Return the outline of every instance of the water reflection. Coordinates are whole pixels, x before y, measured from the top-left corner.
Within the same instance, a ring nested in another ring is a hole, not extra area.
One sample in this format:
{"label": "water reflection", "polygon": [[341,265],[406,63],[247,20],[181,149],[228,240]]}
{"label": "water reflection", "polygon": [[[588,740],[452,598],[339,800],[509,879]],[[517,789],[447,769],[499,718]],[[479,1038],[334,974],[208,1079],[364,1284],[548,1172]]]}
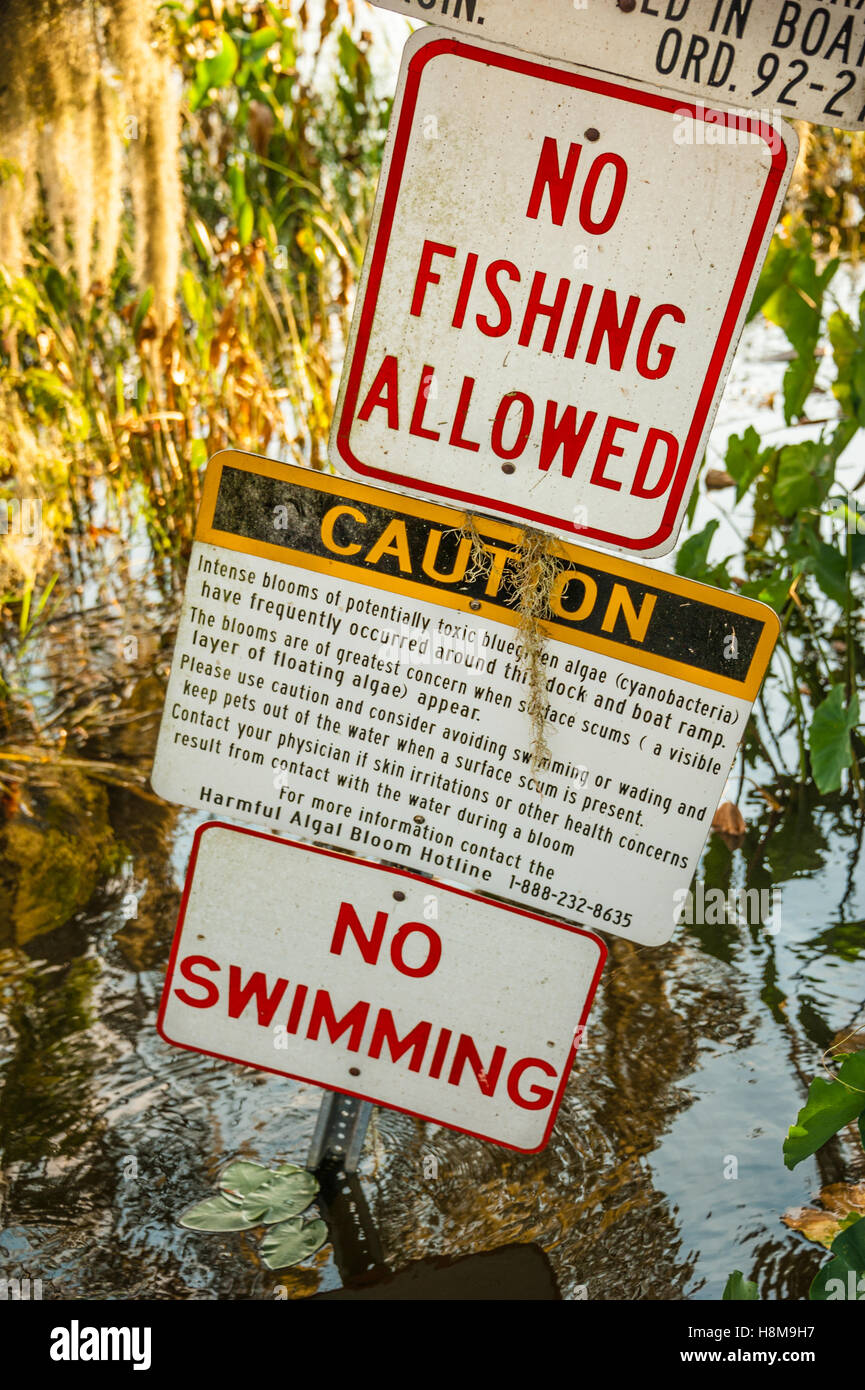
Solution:
{"label": "water reflection", "polygon": [[[822,805],[790,786],[773,805],[755,789],[746,799],[747,834],[735,855],[713,834],[700,869],[707,890],[782,889],[780,927],[733,921],[687,924],[660,950],[612,939],[611,957],[551,1144],[543,1154],[524,1157],[389,1111],[377,1112],[360,1177],[378,1240],[380,1273],[531,1247],[542,1253],[562,1298],[619,1299],[716,1298],[731,1268],[744,1268],[768,1298],[802,1298],[823,1254],[779,1221],[787,1206],[807,1203],[823,1183],[855,1177],[850,1151],[837,1140],[791,1174],[781,1164],[781,1143],[828,1042],[862,1016],[865,913],[858,818],[841,798]],[[202,1236],[177,1227],[176,1216],[205,1193],[228,1158],[305,1162],[318,1103],[316,1088],[169,1048],[156,1037],[154,1021],[190,838],[199,817],[160,804],[148,795],[144,779],[161,701],[160,640],[117,706],[125,717],[97,741],[99,757],[129,771],[129,785],[66,768],[28,794],[27,813],[0,826],[0,925],[2,1218],[0,1268],[6,1277],[42,1278],[46,1296],[295,1299],[339,1288],[344,1278],[330,1245],[301,1268],[276,1274],[262,1268],[248,1236]]]}

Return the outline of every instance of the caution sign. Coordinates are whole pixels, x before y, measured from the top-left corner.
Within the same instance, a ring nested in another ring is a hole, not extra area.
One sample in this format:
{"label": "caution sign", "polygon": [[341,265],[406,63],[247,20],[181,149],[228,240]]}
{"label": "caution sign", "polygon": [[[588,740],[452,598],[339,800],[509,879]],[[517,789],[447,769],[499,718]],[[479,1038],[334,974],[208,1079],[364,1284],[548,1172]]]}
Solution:
{"label": "caution sign", "polygon": [[218,824],[208,824],[197,831],[159,1015],[159,1034],[171,1044],[276,1072],[385,1105],[520,1151],[537,1152],[549,1139],[606,956],[603,942],[586,932],[407,873]]}
{"label": "caution sign", "polygon": [[540,54],[650,83],[690,96],[699,96],[711,106],[731,106],[780,114],[846,130],[865,130],[865,16],[857,0],[653,0],[609,1],[601,14],[587,0],[374,0],[377,6],[469,36],[494,40]]}
{"label": "caution sign", "polygon": [[426,29],[407,44],[330,445],[336,469],[428,497],[648,556],[673,548],[798,147],[797,135],[782,121],[747,119],[718,142],[707,138],[715,114],[647,88]]}
{"label": "caution sign", "polygon": [[540,669],[548,756],[533,767],[530,680],[522,652],[516,588],[523,533],[511,525],[442,507],[253,456],[223,452],[208,467],[152,778],[155,791],[168,800],[452,880],[566,918],[653,945],[672,935],[676,891],[688,888],[779,630],[775,612],[759,603],[563,542],[554,545]]}

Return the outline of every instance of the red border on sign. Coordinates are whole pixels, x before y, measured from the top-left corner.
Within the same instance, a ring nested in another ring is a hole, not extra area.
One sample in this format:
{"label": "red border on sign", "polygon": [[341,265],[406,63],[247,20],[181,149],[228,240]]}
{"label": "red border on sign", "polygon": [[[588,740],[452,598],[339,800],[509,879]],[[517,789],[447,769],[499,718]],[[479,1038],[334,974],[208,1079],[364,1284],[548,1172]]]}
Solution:
{"label": "red border on sign", "polygon": [[[248,1061],[176,1041],[164,1031],[164,1017],[168,1003],[202,836],[210,829],[223,829],[363,867],[367,867],[426,885],[436,890],[471,899],[590,939],[599,948],[599,957],[578,1025],[581,1030],[587,1021],[608,952],[603,940],[585,929],[571,925],[455,887],[432,880],[416,873],[333,851],[221,822],[206,822],[195,833],[165,979],[156,1026],[159,1036],[168,1044],[203,1055],[283,1076],[316,1086],[324,1086],[319,1080],[273,1067],[263,1067]],[[496,1138],[449,1124],[439,1118],[402,1108],[367,1093],[340,1089],[342,1093],[448,1128],[517,1152],[534,1153],[542,1151],[549,1141],[579,1045],[575,1039],[550,1108],[549,1121],[541,1143],[535,1149],[519,1149]]]}
{"label": "red border on sign", "polygon": [[598,540],[630,550],[643,551],[657,545],[670,536],[753,271],[789,157],[783,138],[768,124],[756,119],[735,117],[738,130],[759,136],[770,148],[771,162],[765,185],[686,439],[661,525],[653,535],[640,541],[589,527],[578,527],[564,519],[506,502],[491,502],[488,498],[363,463],[351,450],[349,437],[354,421],[383,271],[387,255],[423,70],[429,61],[445,52],[563,85],[575,87],[637,105],[726,125],[727,114],[698,104],[626,87],[614,82],[546,66],[532,60],[473,46],[457,38],[429,42],[410,58],[366,288],[336,438],[339,456],[355,473],[483,510],[494,504],[497,510],[524,521]]}

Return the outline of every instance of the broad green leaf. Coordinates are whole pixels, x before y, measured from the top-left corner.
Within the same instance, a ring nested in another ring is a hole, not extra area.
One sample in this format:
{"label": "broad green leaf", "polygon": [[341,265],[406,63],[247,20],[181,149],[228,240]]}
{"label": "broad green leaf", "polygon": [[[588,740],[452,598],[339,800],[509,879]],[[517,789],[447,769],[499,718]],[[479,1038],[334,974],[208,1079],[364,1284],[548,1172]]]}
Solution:
{"label": "broad green leaf", "polygon": [[763,580],[749,581],[741,585],[739,590],[744,596],[753,598],[772,607],[780,615],[789,601],[790,577],[782,577],[767,582]]}
{"label": "broad green leaf", "polygon": [[244,44],[254,53],[262,52],[279,40],[280,36],[279,30],[273,26],[269,26],[257,30],[245,37]]}
{"label": "broad green leaf", "polygon": [[787,446],[780,451],[778,470],[773,492],[773,499],[781,515],[789,518],[805,508],[818,506],[821,499],[821,490],[816,473],[818,462],[824,451],[821,444],[809,441],[803,443]]}
{"label": "broad green leaf", "polygon": [[695,580],[724,588],[729,588],[730,582],[726,559],[710,565],[708,561],[708,554],[712,540],[720,524],[717,520],[711,520],[701,531],[691,536],[680,546],[676,558],[676,573]]}
{"label": "broad green leaf", "polygon": [[834,1258],[818,1272],[809,1290],[809,1299],[813,1301],[837,1301],[848,1300],[865,1301],[865,1219],[860,1219],[836,1236],[831,1248]]}
{"label": "broad green leaf", "polygon": [[248,1190],[243,1197],[244,1210],[255,1215],[263,1224],[273,1224],[298,1215],[306,1209],[319,1190],[319,1185],[314,1175],[293,1165],[286,1165],[276,1172],[271,1172],[253,1189]]}
{"label": "broad green leaf", "polygon": [[796,1165],[812,1155],[836,1133],[865,1112],[865,1052],[857,1052],[844,1057],[835,1081],[816,1076],[811,1084],[806,1102],[785,1140],[783,1148],[785,1166],[792,1170]]}
{"label": "broad green leaf", "polygon": [[839,310],[828,318],[828,332],[838,376],[832,387],[833,393],[847,415],[852,417],[859,425],[865,425],[865,373],[862,368],[865,357],[865,334],[862,321],[862,310],[860,305],[860,324],[856,328],[848,315]]}
{"label": "broad green leaf", "polygon": [[304,1224],[298,1216],[274,1226],[263,1238],[260,1249],[263,1262],[269,1269],[278,1269],[297,1264],[319,1249],[327,1240],[327,1228],[323,1220],[317,1219]]}
{"label": "broad green leaf", "polygon": [[791,253],[782,265],[783,273],[775,289],[762,303],[762,311],[765,317],[782,328],[800,358],[812,359],[819,337],[824,293],[840,264],[836,258],[828,262],[822,271],[818,271],[809,233],[803,228],[797,235],[795,246],[788,247]]}
{"label": "broad green leaf", "polygon": [[812,771],[817,788],[822,794],[840,789],[842,771],[851,766],[852,756],[850,733],[859,723],[859,695],[854,693],[849,707],[845,703],[845,690],[841,684],[834,686],[828,695],[815,710],[809,732]]}
{"label": "broad green leaf", "polygon": [[736,498],[737,502],[744,496],[751,484],[774,455],[775,449],[760,450],[760,438],[753,426],[749,426],[742,437],[733,435],[729,438],[725,458],[725,468],[736,483]]}
{"label": "broad green leaf", "polygon": [[823,592],[843,608],[848,598],[847,564],[845,553],[834,546],[821,541],[813,532],[807,539],[812,556],[811,568]]}
{"label": "broad green leaf", "polygon": [[238,1199],[231,1194],[223,1193],[217,1196],[209,1198],[186,1211],[180,1218],[180,1224],[187,1228],[207,1232],[218,1232],[237,1231],[249,1229],[255,1223],[247,1217]]}
{"label": "broad green leaf", "polygon": [[220,46],[216,53],[210,57],[197,63],[195,80],[188,98],[191,109],[195,110],[204,100],[211,89],[217,89],[228,84],[237,70],[239,57],[236,45],[229,34],[223,33]]}
{"label": "broad green leaf", "polygon": [[806,402],[813,388],[817,370],[817,361],[815,356],[803,356],[795,359],[786,370],[783,381],[784,407],[784,418],[788,425],[801,416]]}
{"label": "broad green leaf", "polygon": [[759,1298],[757,1284],[745,1279],[741,1271],[736,1270],[729,1277],[722,1296],[722,1301],[758,1301]]}
{"label": "broad green leaf", "polygon": [[239,58],[238,51],[234,41],[228,33],[223,33],[219,50],[211,57],[206,60],[208,87],[218,88],[229,82],[237,69]]}
{"label": "broad green leaf", "polygon": [[[218,1184],[221,1189],[244,1195],[252,1191],[263,1181],[270,1171],[263,1165],[249,1161],[237,1160],[229,1164],[219,1175]],[[194,441],[202,445],[204,441]]]}
{"label": "broad green leaf", "polygon": [[795,255],[793,249],[785,243],[781,236],[776,234],[773,238],[760,275],[748,313],[747,319],[748,323],[759,313],[763,306],[778,289],[785,279]]}

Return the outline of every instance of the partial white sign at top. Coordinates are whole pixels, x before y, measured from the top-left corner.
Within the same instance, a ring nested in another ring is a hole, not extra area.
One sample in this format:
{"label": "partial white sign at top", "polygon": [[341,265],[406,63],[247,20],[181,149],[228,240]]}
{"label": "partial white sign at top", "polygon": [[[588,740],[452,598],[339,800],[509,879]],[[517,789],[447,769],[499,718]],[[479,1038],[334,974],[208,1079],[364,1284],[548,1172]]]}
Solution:
{"label": "partial white sign at top", "polygon": [[512,45],[524,50],[643,81],[723,106],[753,109],[848,130],[865,130],[865,8],[856,0],[701,0],[525,0],[372,0],[379,7],[470,36]]}

